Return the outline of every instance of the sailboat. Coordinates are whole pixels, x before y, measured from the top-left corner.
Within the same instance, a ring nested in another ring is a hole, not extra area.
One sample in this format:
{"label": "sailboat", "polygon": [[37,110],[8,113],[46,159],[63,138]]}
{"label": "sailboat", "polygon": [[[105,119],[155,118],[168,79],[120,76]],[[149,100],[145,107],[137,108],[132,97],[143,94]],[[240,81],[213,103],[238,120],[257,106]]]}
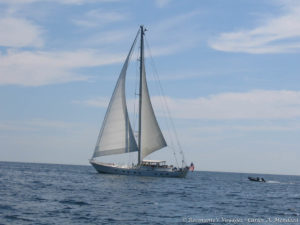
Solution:
{"label": "sailboat", "polygon": [[[141,25],[124,63],[105,115],[92,158],[90,161],[91,165],[100,173],[124,175],[163,177],[177,177],[181,178],[185,177],[189,170],[183,161],[181,168],[166,164],[166,161],[158,160],[145,160],[144,158],[150,154],[167,146],[167,144],[155,116],[151,102],[147,84],[144,60],[144,37],[146,29]],[[140,36],[140,48],[139,65],[140,69],[139,94],[139,123],[138,140],[137,142],[130,122],[126,103],[125,84],[125,79],[130,57],[138,38]],[[138,152],[138,159],[136,165],[121,166],[114,163],[109,163],[99,162],[96,158],[109,155],[130,153],[133,152]]]}

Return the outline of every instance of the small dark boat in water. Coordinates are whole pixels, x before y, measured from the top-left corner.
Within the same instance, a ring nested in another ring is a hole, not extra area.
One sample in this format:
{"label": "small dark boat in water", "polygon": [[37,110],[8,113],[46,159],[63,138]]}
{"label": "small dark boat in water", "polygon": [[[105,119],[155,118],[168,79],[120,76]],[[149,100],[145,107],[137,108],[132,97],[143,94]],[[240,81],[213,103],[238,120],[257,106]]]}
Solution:
{"label": "small dark boat in water", "polygon": [[264,178],[255,177],[257,178],[253,177],[249,177],[247,178],[251,181],[258,182],[266,182],[264,179]]}

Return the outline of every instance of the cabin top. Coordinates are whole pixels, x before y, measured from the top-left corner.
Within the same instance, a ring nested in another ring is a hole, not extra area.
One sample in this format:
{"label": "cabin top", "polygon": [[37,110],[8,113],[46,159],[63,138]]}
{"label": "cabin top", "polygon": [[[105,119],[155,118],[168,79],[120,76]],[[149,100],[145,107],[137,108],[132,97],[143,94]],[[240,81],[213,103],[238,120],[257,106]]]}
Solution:
{"label": "cabin top", "polygon": [[166,161],[158,160],[143,160],[141,164],[147,166],[162,166],[166,164]]}

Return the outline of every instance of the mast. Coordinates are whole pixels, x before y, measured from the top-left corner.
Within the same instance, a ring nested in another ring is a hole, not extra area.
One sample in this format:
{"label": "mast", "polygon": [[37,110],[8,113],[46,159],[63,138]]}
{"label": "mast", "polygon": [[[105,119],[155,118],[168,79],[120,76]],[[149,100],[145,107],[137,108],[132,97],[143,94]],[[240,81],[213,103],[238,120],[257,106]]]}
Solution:
{"label": "mast", "polygon": [[142,103],[142,76],[143,72],[144,56],[144,42],[143,38],[144,34],[144,28],[142,24],[140,27],[141,33],[140,31],[141,36],[140,57],[140,80],[139,97],[139,125],[138,142],[138,166],[141,162],[141,121]]}

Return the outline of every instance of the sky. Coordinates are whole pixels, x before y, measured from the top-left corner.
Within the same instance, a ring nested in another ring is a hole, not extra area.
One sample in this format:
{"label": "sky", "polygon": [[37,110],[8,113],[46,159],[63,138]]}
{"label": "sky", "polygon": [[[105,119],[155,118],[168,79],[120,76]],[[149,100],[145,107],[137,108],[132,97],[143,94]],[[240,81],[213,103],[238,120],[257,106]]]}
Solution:
{"label": "sky", "polygon": [[[296,0],[186,0],[21,0],[0,0],[0,161],[10,161],[55,163],[87,165],[92,155],[106,108],[127,53],[141,24],[147,28],[146,41],[150,50],[146,57],[147,75],[154,110],[169,145],[176,145],[172,139],[163,105],[159,103],[158,75],[164,94],[164,99],[171,113],[178,137],[187,163],[194,162],[196,170],[300,175],[300,90],[299,86],[300,26],[300,3]],[[127,77],[128,108],[135,108],[135,88],[137,73],[137,53],[134,53]],[[165,159],[173,164],[173,148],[168,147],[149,156],[150,159]],[[120,160],[118,155],[104,160]],[[129,109],[132,120],[134,120],[134,109]],[[132,155],[124,158],[136,158]]]}

